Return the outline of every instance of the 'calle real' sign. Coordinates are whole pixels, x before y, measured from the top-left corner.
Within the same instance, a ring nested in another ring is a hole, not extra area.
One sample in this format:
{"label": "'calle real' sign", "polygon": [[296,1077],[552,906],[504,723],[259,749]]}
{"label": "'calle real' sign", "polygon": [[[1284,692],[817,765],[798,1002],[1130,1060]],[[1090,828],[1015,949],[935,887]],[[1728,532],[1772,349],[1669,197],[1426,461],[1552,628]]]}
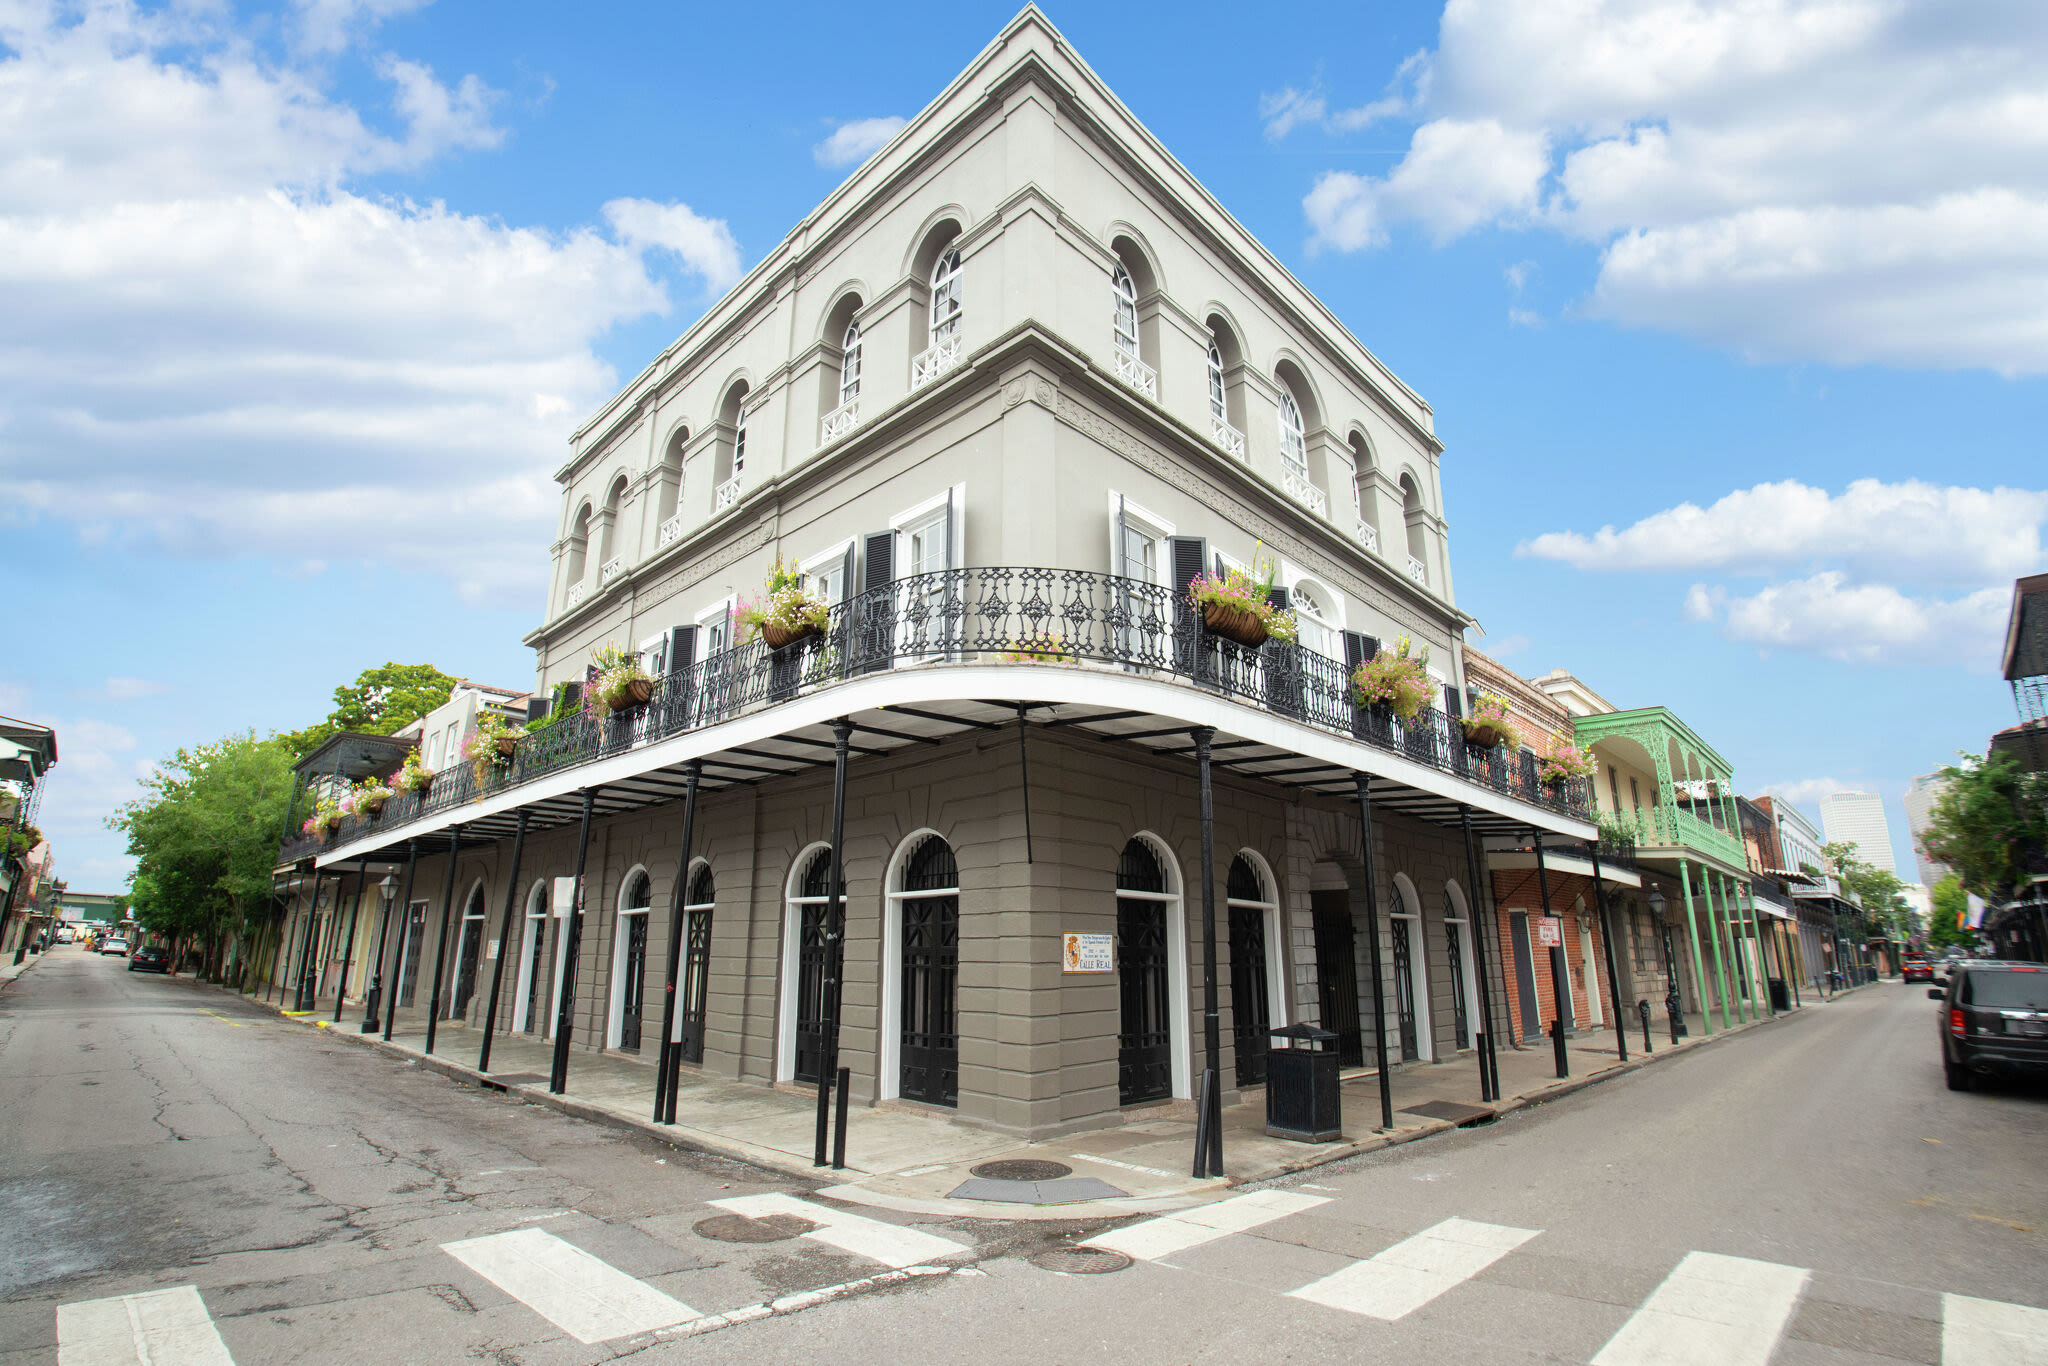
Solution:
{"label": "'calle real' sign", "polygon": [[1103,933],[1065,933],[1063,937],[1063,973],[1107,973],[1115,970],[1113,945],[1114,935]]}

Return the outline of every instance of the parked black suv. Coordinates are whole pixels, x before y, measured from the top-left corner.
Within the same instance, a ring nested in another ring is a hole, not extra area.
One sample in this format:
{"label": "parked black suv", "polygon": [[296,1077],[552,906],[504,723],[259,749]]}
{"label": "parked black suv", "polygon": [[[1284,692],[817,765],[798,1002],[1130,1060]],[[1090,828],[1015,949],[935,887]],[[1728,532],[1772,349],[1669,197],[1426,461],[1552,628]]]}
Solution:
{"label": "parked black suv", "polygon": [[1968,1091],[1975,1075],[2003,1075],[2048,1080],[2048,964],[1973,959],[1956,965],[1946,988],[1929,989],[1929,997],[1943,1002],[1940,1024],[1947,1087],[1956,1091]]}

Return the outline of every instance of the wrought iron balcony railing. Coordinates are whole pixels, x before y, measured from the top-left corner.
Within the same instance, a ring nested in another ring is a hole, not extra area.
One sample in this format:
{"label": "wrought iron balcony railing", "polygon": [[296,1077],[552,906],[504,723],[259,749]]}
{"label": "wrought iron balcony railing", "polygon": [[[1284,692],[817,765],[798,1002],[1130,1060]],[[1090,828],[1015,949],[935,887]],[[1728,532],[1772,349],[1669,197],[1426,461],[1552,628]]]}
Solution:
{"label": "wrought iron balcony railing", "polygon": [[[1432,708],[1406,723],[1384,709],[1356,706],[1345,664],[1294,644],[1270,643],[1255,651],[1208,633],[1179,590],[1088,571],[978,567],[912,576],[833,606],[825,632],[775,651],[757,640],[719,653],[656,680],[647,704],[605,715],[578,713],[526,733],[503,763],[451,767],[436,775],[428,792],[391,798],[374,828],[392,829],[425,814],[449,810],[545,776],[896,667],[998,663],[1014,667],[1092,667],[1174,681],[1366,744],[1459,779],[1569,816],[1588,817],[1585,783],[1544,784],[1501,750],[1470,746],[1455,720]],[[345,844],[373,826],[360,818],[345,825],[335,839]]]}

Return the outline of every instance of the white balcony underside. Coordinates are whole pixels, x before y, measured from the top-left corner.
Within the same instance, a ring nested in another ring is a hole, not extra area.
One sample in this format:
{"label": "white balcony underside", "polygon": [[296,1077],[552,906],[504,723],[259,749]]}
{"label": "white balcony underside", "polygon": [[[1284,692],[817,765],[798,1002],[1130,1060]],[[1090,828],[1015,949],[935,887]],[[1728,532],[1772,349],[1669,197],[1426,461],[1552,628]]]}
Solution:
{"label": "white balcony underside", "polygon": [[[623,783],[663,770],[678,771],[685,761],[743,747],[757,748],[781,735],[811,729],[827,730],[834,718],[877,712],[874,724],[894,730],[914,730],[917,722],[879,709],[892,704],[926,710],[987,708],[973,699],[994,697],[1052,704],[1064,715],[1085,715],[1091,708],[1142,713],[1114,724],[1137,730],[1157,729],[1161,724],[1216,727],[1218,740],[1240,739],[1283,752],[1254,762],[1300,756],[1375,776],[1376,813],[1399,809],[1405,799],[1424,805],[1462,804],[1473,809],[1475,831],[1504,833],[1532,826],[1577,841],[1598,838],[1595,825],[1524,802],[1377,748],[1165,680],[1132,676],[1119,670],[1019,664],[943,664],[890,670],[833,685],[720,723],[569,768],[473,802],[321,851],[315,856],[320,866],[334,866],[457,824],[472,827],[540,803],[573,799],[584,788]],[[864,765],[858,759],[849,768],[849,784],[857,794]],[[858,742],[873,749],[891,747],[892,742],[864,733]],[[634,804],[669,798],[646,792]]]}

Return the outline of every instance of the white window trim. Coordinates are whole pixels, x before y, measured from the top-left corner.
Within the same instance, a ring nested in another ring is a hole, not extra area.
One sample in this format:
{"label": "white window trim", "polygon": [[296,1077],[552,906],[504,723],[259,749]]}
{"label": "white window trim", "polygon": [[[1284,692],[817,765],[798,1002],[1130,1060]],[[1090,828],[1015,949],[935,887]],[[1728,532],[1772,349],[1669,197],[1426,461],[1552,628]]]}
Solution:
{"label": "white window trim", "polygon": [[667,645],[667,633],[659,633],[642,639],[639,643],[636,651],[640,664],[650,672],[658,674],[666,672],[666,659],[660,660],[664,668],[656,669],[651,666],[651,662],[664,653]]}
{"label": "white window trim", "polygon": [[[1425,922],[1419,890],[1402,874],[1396,874],[1396,903],[1399,908],[1391,913],[1391,918],[1410,922],[1412,926],[1408,962],[1416,1022],[1417,1062],[1435,1062],[1436,1055],[1426,942]],[[1398,999],[1389,1003],[1394,1005],[1398,1029]],[[1388,952],[1391,960],[1391,936]]]}
{"label": "white window trim", "polygon": [[1180,1099],[1193,1098],[1190,1028],[1191,1016],[1186,915],[1179,864],[1159,837],[1144,829],[1132,837],[1145,841],[1166,872],[1169,890],[1160,894],[1112,888],[1113,898],[1156,901],[1165,905],[1168,935],[1168,985],[1170,1028],[1171,1096]]}
{"label": "white window trim", "polygon": [[[877,1083],[879,1099],[900,1099],[901,1062],[902,930],[902,904],[903,900],[948,895],[958,897],[956,854],[956,884],[954,888],[912,892],[904,892],[899,886],[908,854],[927,837],[945,838],[936,830],[924,826],[903,839],[893,853],[885,874],[885,907],[883,931],[881,1021]],[[956,977],[956,1009],[958,992]]]}
{"label": "white window trim", "polygon": [[[808,580],[820,572],[841,568],[844,564],[848,553],[855,545],[855,538],[849,537],[818,553],[799,562],[799,570]],[[840,602],[853,595],[853,585],[849,583],[843,586]]]}
{"label": "white window trim", "polygon": [[[606,1032],[606,1048],[616,1050],[621,1049],[624,999],[622,988],[626,940],[625,919],[631,915],[651,915],[653,888],[651,873],[643,864],[636,863],[627,872],[620,884],[615,911],[611,960],[611,975],[608,988],[609,1005]],[[639,876],[647,879],[648,905],[628,908],[625,898]],[[645,966],[643,962],[642,1006],[645,1002]],[[647,945],[652,946],[651,919]],[[643,1049],[646,1032],[643,1026]]]}
{"label": "white window trim", "polygon": [[1170,572],[1168,561],[1170,549],[1166,542],[1177,535],[1174,524],[1112,488],[1108,494],[1108,518],[1111,540],[1110,566],[1112,575],[1123,578],[1123,546],[1118,543],[1116,534],[1120,511],[1126,524],[1135,524],[1158,544],[1155,559],[1155,576]]}
{"label": "white window trim", "polygon": [[[1263,857],[1249,849],[1240,849],[1235,857],[1244,857],[1252,865],[1264,891],[1277,899],[1270,900],[1248,900],[1226,896],[1226,937],[1228,906],[1258,907],[1263,913],[1269,998],[1268,1004],[1269,1026],[1275,1029],[1288,1025],[1290,1017],[1286,995],[1286,972],[1282,954],[1285,942],[1281,920],[1281,909],[1277,897],[1277,883]],[[1234,995],[1231,1009],[1236,1010]]]}
{"label": "white window trim", "polygon": [[[676,985],[676,1004],[671,1023],[671,1043],[680,1043],[685,1003],[687,961],[687,927],[690,916],[695,913],[716,913],[716,882],[714,873],[713,902],[687,901],[683,908],[685,936],[685,959],[678,964],[678,977]],[[684,872],[685,898],[694,884],[698,870],[709,866],[709,859],[700,856],[691,860]],[[707,1002],[706,1017],[708,1022],[709,1015]]]}
{"label": "white window trim", "polygon": [[[963,568],[965,533],[965,485],[963,481],[893,516],[889,523],[890,529],[900,537],[904,531],[914,529],[937,513],[952,509],[952,532],[948,549],[948,568]],[[909,576],[900,555],[896,559],[896,576],[900,579]]]}
{"label": "white window trim", "polygon": [[[548,908],[544,880],[536,880],[526,898],[520,923],[521,945],[512,1016],[514,1034],[531,1030],[534,1003],[530,990],[535,957],[544,950]],[[536,944],[535,925],[542,927]]]}
{"label": "white window trim", "polygon": [[[829,850],[831,846],[825,841],[815,841],[805,846],[798,854],[785,878],[781,980],[778,993],[775,1081],[794,1081],[802,906],[812,904],[830,904],[830,895],[821,898],[800,896],[795,892],[800,874],[819,850]],[[849,897],[846,909],[852,909]]]}

